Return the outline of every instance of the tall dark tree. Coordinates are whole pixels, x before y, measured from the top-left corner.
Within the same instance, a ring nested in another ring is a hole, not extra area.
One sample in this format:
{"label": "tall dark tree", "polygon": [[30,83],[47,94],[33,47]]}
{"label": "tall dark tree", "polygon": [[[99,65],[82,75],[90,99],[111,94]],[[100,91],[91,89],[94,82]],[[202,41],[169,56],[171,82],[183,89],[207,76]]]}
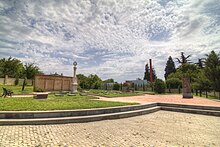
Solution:
{"label": "tall dark tree", "polygon": [[145,67],[144,80],[150,81],[150,70],[148,64],[146,64]]}
{"label": "tall dark tree", "polygon": [[181,64],[190,63],[190,61],[191,60],[187,59],[191,57],[191,55],[185,56],[183,51],[182,53],[181,51],[181,57],[180,58],[176,58],[179,64],[180,63]]}
{"label": "tall dark tree", "polygon": [[154,68],[152,68],[152,76],[154,82],[157,78],[156,73],[156,72]]}
{"label": "tall dark tree", "polygon": [[211,51],[211,53],[207,55],[207,60],[206,58],[205,64],[204,73],[208,80],[209,79],[211,82],[211,84],[214,90],[218,92],[219,92],[219,100],[220,98],[220,55],[215,53],[214,51]]}
{"label": "tall dark tree", "polygon": [[171,56],[169,56],[169,57],[166,64],[164,77],[165,77],[166,80],[168,76],[168,75],[172,73],[175,73],[176,71],[175,65],[173,60]]}

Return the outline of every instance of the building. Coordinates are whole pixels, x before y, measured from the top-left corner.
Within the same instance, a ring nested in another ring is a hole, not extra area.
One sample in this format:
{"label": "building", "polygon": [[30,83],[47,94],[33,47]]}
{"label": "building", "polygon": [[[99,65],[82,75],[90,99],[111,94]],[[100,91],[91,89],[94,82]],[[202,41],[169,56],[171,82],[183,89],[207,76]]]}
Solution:
{"label": "building", "polygon": [[145,90],[145,88],[147,85],[147,80],[144,80],[138,79],[136,80],[130,80],[125,82],[127,83],[131,83],[132,84],[132,88],[135,90]]}

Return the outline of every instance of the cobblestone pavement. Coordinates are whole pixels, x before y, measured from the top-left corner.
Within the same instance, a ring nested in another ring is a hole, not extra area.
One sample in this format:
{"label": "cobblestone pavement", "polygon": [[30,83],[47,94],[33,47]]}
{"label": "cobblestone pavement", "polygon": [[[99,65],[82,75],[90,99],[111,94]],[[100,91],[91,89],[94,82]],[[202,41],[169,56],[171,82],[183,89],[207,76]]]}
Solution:
{"label": "cobblestone pavement", "polygon": [[144,104],[152,102],[160,102],[169,103],[186,104],[200,105],[215,106],[220,106],[220,101],[214,100],[210,100],[208,99],[195,96],[191,99],[184,99],[183,100],[182,95],[175,94],[159,95],[152,95],[146,94],[144,95],[138,96],[122,97],[112,98],[100,97],[99,96],[100,100],[113,101],[130,102],[135,102],[139,103]]}
{"label": "cobblestone pavement", "polygon": [[24,146],[77,146],[75,147],[84,146],[157,146],[201,146],[208,146],[206,147],[220,146],[220,117],[207,116],[164,111],[159,111],[157,112],[140,116],[122,119],[112,120],[107,120],[94,122],[84,123],[61,124],[53,125],[30,125],[8,126],[0,126],[0,146],[13,147]]}

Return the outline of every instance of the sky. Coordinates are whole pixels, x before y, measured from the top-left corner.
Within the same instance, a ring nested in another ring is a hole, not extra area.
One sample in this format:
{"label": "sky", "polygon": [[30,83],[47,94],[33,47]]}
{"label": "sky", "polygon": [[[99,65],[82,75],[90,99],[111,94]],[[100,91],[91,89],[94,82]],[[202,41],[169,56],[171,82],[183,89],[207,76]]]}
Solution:
{"label": "sky", "polygon": [[74,60],[78,62],[77,74],[96,74],[103,79],[107,79],[112,78],[119,82],[144,77],[145,65],[151,58],[158,78],[164,78],[164,71],[167,59],[171,55],[178,66],[175,58],[180,57],[180,53],[183,52],[187,55],[192,54],[191,60],[196,63],[199,58],[203,58],[207,54],[213,50],[218,53],[220,52],[220,4],[219,0],[13,0],[0,0],[0,58],[7,58],[10,56],[20,59],[23,63],[35,63],[45,74],[58,73],[68,76],[72,76],[72,64]]}

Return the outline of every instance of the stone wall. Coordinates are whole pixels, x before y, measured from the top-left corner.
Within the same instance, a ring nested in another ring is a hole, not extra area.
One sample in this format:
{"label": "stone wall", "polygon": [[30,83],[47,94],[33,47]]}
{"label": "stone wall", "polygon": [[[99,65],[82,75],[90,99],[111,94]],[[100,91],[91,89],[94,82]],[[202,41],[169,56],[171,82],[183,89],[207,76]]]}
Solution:
{"label": "stone wall", "polygon": [[[7,76],[4,77],[6,78],[0,78],[0,85],[15,85],[16,81],[15,83],[16,79],[17,78],[10,78]],[[33,80],[29,79],[28,78],[26,82],[28,83],[26,84],[30,86],[33,85]],[[24,80],[25,79],[19,79],[18,81],[18,85],[22,85]]]}
{"label": "stone wall", "polygon": [[34,91],[70,91],[72,87],[72,85],[73,77],[60,76],[48,75],[37,75],[35,76],[34,85]]}

